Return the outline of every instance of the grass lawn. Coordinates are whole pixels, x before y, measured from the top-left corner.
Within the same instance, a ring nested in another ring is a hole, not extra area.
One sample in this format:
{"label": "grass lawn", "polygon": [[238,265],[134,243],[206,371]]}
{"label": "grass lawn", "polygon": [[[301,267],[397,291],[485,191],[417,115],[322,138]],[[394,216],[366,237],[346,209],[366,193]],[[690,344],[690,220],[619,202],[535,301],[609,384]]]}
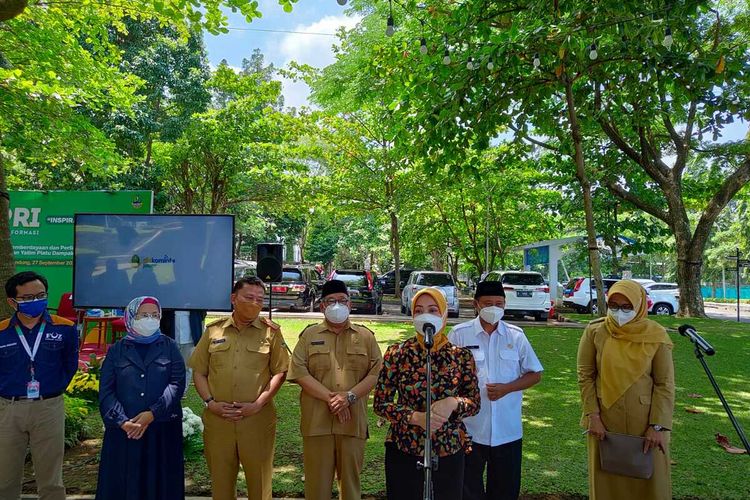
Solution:
{"label": "grass lawn", "polygon": [[[525,330],[545,368],[543,382],[525,393],[524,414],[525,425],[523,477],[522,491],[529,494],[554,494],[587,495],[586,450],[579,426],[580,410],[576,376],[576,353],[581,330],[567,328],[535,327]],[[699,498],[750,499],[750,456],[728,454],[715,444],[714,435],[719,432],[729,437],[735,446],[742,445],[686,339],[675,333],[672,337],[675,344],[676,398],[672,451],[673,461],[673,490],[676,498]],[[690,320],[717,350],[716,356],[707,360],[735,414],[745,429],[750,433],[750,386],[747,379],[750,372],[750,327],[727,321],[709,320]],[[275,400],[279,414],[273,493],[278,495],[303,496],[302,443],[299,427],[298,386],[286,383]],[[370,432],[362,481],[364,495],[381,497],[384,492],[383,445],[387,424],[379,428],[371,411],[370,416]],[[382,349],[409,336],[409,324],[367,324],[376,334]],[[208,478],[204,461],[190,463],[187,476],[194,485],[191,490],[208,492]],[[281,324],[288,344],[292,349],[299,333],[310,321],[281,319]],[[196,412],[202,411],[202,403],[192,391],[188,403]],[[681,320],[661,317],[657,319],[670,328],[682,324]],[[700,415],[686,412],[688,407],[704,411]],[[702,394],[702,398],[690,398],[689,394]]]}
{"label": "grass lawn", "polygon": [[[579,425],[580,410],[576,376],[576,353],[581,330],[576,328],[533,327],[525,330],[546,370],[542,382],[525,393],[524,406],[525,433],[522,492],[533,496],[551,494],[550,498],[575,498],[587,495],[586,449]],[[676,399],[672,447],[674,496],[683,499],[749,499],[750,493],[750,456],[731,455],[715,444],[715,433],[725,434],[735,446],[742,446],[693,351],[688,339],[673,333],[676,378]],[[720,320],[689,320],[713,346],[718,353],[707,360],[730,405],[744,428],[750,434],[750,326]],[[299,387],[285,383],[275,400],[279,415],[276,450],[274,484],[274,496],[303,496],[302,441],[299,431]],[[377,420],[370,410],[370,437],[366,450],[366,462],[362,479],[364,495],[384,498],[384,441],[387,424],[377,428]],[[75,493],[92,493],[95,486],[97,440],[90,440],[68,452],[71,467],[65,469],[65,479]],[[186,463],[186,480],[189,494],[210,494],[210,483],[205,461],[200,457]],[[389,345],[410,336],[410,324],[373,323],[367,325],[375,332],[383,350]],[[287,342],[292,349],[299,333],[310,321],[279,319]],[[203,404],[192,387],[186,402],[198,415],[203,411]],[[678,319],[658,317],[657,321],[674,328],[684,322]],[[94,413],[94,428],[102,429],[98,416]],[[688,413],[685,408],[694,408],[703,412],[699,414]],[[582,315],[573,318],[587,321],[590,317]],[[701,394],[703,398],[691,398],[690,394]]]}

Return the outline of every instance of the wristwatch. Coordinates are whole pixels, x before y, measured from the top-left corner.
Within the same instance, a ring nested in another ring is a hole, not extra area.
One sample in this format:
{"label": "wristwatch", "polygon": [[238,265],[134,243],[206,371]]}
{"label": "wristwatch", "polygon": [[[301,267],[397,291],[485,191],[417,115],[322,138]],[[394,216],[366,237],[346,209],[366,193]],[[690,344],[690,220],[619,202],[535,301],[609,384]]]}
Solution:
{"label": "wristwatch", "polygon": [[349,391],[346,396],[348,403],[350,406],[354,404],[356,402],[357,398],[356,394],[352,393],[354,392]]}
{"label": "wristwatch", "polygon": [[658,424],[654,424],[651,426],[655,431],[660,432],[666,430],[664,427]]}
{"label": "wristwatch", "polygon": [[205,407],[208,407],[210,403],[210,402],[214,401],[214,397],[212,396],[211,396],[204,400],[203,399]]}

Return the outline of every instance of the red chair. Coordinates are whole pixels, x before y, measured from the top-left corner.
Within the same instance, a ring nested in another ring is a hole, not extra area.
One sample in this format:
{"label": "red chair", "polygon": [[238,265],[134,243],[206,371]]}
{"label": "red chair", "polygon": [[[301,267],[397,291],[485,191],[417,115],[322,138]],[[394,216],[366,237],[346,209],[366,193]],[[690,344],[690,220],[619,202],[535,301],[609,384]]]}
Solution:
{"label": "red chair", "polygon": [[49,310],[54,311],[56,315],[72,321],[77,324],[80,323],[80,312],[73,307],[73,299],[72,293],[66,291],[61,297],[57,308],[49,308]]}
{"label": "red chair", "polygon": [[127,332],[125,324],[124,318],[120,318],[115,320],[111,323],[112,337],[112,343],[114,343],[121,338],[124,337]]}

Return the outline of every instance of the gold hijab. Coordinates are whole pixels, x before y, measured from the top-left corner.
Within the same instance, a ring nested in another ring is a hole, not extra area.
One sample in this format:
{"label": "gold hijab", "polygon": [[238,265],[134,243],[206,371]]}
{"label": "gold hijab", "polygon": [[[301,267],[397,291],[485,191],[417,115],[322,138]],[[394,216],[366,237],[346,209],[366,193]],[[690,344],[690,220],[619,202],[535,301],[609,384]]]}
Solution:
{"label": "gold hijab", "polygon": [[645,373],[661,344],[673,345],[665,329],[654,321],[647,319],[648,310],[646,290],[639,284],[631,280],[620,280],[608,290],[608,295],[621,294],[630,301],[637,313],[634,319],[621,327],[609,314],[605,319],[604,324],[610,335],[604,343],[601,359],[600,376],[602,402],[606,409],[610,407]]}
{"label": "gold hijab", "polygon": [[[435,332],[433,346],[430,352],[435,352],[449,342],[446,335],[445,336],[446,323],[448,308],[447,301],[443,292],[439,289],[430,287],[419,290],[412,299],[411,306],[411,310],[414,311],[416,302],[419,297],[426,294],[433,298],[437,304],[440,311],[440,315],[443,320],[443,325],[441,329]],[[422,348],[425,348],[424,341],[424,337],[421,332],[416,332],[417,339]]]}

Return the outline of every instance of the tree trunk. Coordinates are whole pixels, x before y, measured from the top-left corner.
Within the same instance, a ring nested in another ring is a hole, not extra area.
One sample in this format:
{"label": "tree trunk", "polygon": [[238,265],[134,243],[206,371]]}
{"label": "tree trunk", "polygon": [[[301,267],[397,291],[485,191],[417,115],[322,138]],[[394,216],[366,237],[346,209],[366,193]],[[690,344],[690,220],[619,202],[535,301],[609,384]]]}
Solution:
{"label": "tree trunk", "polygon": [[617,247],[618,241],[616,234],[614,237],[605,237],[605,242],[610,248],[612,252],[612,271],[616,274],[621,274],[621,264],[617,254],[618,246]]}
{"label": "tree trunk", "polygon": [[705,317],[704,305],[701,288],[702,260],[705,244],[696,243],[696,239],[704,242],[708,239],[698,238],[698,233],[691,235],[689,224],[686,216],[682,224],[674,224],[673,233],[675,237],[677,257],[677,279],[679,287],[679,315],[691,317]]}
{"label": "tree trunk", "polygon": [[592,272],[596,284],[598,312],[601,317],[606,313],[606,306],[599,255],[596,238],[591,191],[591,184],[586,172],[582,146],[582,135],[577,116],[571,81],[568,75],[563,75],[565,87],[570,130],[575,150],[575,156],[576,176],[582,189],[586,224],[587,242]]}
{"label": "tree trunk", "polygon": [[306,244],[309,228],[310,223],[308,219],[301,231],[299,243],[300,247],[300,263],[305,263],[304,251]]}
{"label": "tree trunk", "polygon": [[149,137],[147,141],[146,150],[146,156],[145,160],[144,165],[145,170],[149,170],[152,158],[152,154],[153,140],[151,136],[149,134]]}
{"label": "tree trunk", "polygon": [[458,255],[448,254],[448,259],[450,263],[450,270],[451,274],[453,277],[455,282],[458,283]]}
{"label": "tree trunk", "polygon": [[443,271],[444,268],[443,253],[436,249],[434,249],[430,252],[432,260],[432,269],[436,271]]}
{"label": "tree trunk", "polygon": [[701,287],[701,265],[681,257],[678,249],[677,278],[680,291],[679,300],[679,315],[691,317],[705,317],[704,304]]}
{"label": "tree trunk", "polygon": [[243,238],[242,233],[238,232],[236,235],[236,243],[234,255],[234,258],[237,259],[241,258],[241,249]]}
{"label": "tree trunk", "polygon": [[[15,272],[14,252],[10,237],[9,198],[6,198],[7,194],[7,190],[4,167],[4,150],[0,147],[0,281],[4,284]],[[4,285],[0,292],[0,318],[5,318],[10,316],[14,313],[12,309],[7,303],[4,288]],[[2,141],[2,135],[0,135],[0,145]]]}
{"label": "tree trunk", "polygon": [[389,211],[391,231],[390,230],[391,249],[394,259],[394,267],[395,271],[394,275],[395,281],[395,287],[394,292],[396,297],[400,297],[401,292],[400,285],[400,250],[399,227],[398,215],[392,210]]}
{"label": "tree trunk", "polygon": [[24,11],[27,6],[28,0],[0,0],[0,22],[9,20],[19,15]]}

